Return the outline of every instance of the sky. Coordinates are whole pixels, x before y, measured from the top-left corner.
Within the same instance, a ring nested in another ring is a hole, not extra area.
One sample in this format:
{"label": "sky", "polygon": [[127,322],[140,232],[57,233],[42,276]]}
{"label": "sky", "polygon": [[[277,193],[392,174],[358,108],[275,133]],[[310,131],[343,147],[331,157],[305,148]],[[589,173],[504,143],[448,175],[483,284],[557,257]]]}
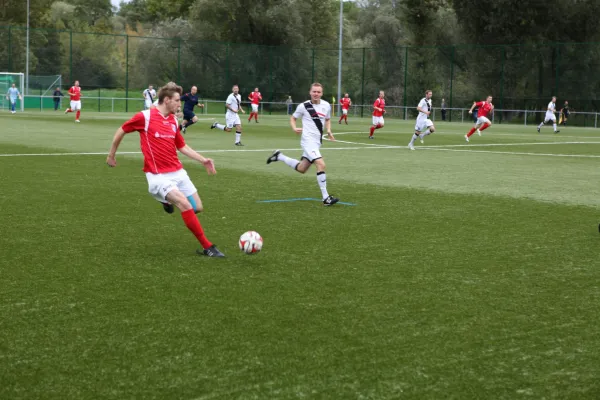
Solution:
{"label": "sky", "polygon": [[[111,0],[112,5],[114,6],[118,6],[120,4],[121,0]],[[126,2],[128,2],[128,0],[123,0]]]}

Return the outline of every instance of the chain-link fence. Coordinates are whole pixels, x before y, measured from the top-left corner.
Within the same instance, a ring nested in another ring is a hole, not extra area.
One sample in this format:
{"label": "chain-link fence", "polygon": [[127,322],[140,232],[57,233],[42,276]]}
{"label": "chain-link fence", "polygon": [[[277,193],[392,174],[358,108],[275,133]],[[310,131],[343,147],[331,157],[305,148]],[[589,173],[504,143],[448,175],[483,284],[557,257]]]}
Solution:
{"label": "chain-link fence", "polygon": [[[258,86],[266,102],[283,102],[289,95],[296,102],[308,97],[309,84],[316,80],[325,86],[325,97],[329,102],[337,92],[338,51],[333,49],[294,48],[201,41],[187,41],[181,39],[73,32],[69,30],[30,29],[30,75],[62,75],[62,84],[69,87],[74,80],[79,80],[84,92],[96,97],[131,98],[141,97],[143,89],[151,84],[157,87],[172,79],[187,88],[195,84],[205,99],[225,99],[234,84],[238,84],[244,97]],[[597,111],[600,80],[596,72],[600,64],[600,43],[551,43],[493,46],[477,45],[344,49],[342,57],[342,93],[347,92],[356,104],[371,104],[376,97],[378,90],[385,90],[388,104],[397,106],[402,118],[414,116],[414,108],[426,89],[434,90],[434,105],[438,107],[444,97],[448,108],[463,108],[491,94],[497,109],[514,110],[544,110],[553,95],[558,96],[557,109],[568,99],[572,111]],[[0,71],[25,72],[26,31],[24,27],[0,26]],[[497,123],[515,118],[514,113],[507,111],[496,114]],[[460,118],[456,112],[448,111],[448,120]],[[130,101],[123,99],[126,110]],[[361,113],[370,112],[361,107]]]}

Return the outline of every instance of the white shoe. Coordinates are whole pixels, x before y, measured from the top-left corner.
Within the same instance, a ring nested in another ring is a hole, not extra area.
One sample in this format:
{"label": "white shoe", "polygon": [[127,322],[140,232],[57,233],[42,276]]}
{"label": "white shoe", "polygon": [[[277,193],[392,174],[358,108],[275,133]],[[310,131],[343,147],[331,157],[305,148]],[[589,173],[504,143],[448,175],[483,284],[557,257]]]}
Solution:
{"label": "white shoe", "polygon": [[76,119],[78,120],[75,120],[75,122],[80,123],[80,120]]}
{"label": "white shoe", "polygon": [[464,136],[467,143],[469,142],[469,137],[466,135]]}
{"label": "white shoe", "polygon": [[409,144],[407,147],[409,148],[407,149],[414,150],[415,150],[415,147],[413,145]]}
{"label": "white shoe", "polygon": [[11,114],[15,114],[16,112],[15,111],[11,111]]}
{"label": "white shoe", "polygon": [[479,137],[480,135],[481,137],[481,132],[478,128],[476,131]]}
{"label": "white shoe", "polygon": [[421,143],[424,144],[424,138],[422,134],[420,134],[419,137]]}

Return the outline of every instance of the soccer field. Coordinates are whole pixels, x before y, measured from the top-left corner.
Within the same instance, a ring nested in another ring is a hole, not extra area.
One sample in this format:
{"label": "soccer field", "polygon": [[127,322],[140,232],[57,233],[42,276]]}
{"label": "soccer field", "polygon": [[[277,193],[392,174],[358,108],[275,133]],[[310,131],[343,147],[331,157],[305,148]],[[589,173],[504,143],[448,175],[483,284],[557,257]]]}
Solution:
{"label": "soccer field", "polygon": [[[177,212],[169,216],[147,192],[137,133],[128,135],[121,145],[117,169],[104,163],[114,131],[131,115],[83,112],[77,125],[72,114],[32,112],[0,115],[1,224],[0,249],[0,399],[388,399],[600,399],[600,258],[600,130],[563,127],[558,135],[546,126],[539,135],[534,126],[495,125],[465,144],[463,136],[471,125],[436,122],[437,131],[411,152],[406,148],[415,122],[388,119],[385,128],[376,132],[376,140],[367,140],[370,119],[349,118],[350,126],[331,123],[338,142],[324,142],[322,152],[327,163],[328,190],[346,204],[323,207],[313,169],[301,176],[281,162],[265,165],[274,148],[296,158],[301,155],[299,140],[283,116],[261,116],[259,124],[244,122],[243,149],[233,146],[234,134],[210,129],[211,116],[188,129],[185,139],[190,146],[215,160],[218,175],[209,177],[202,166],[184,159],[185,167],[198,189],[206,211],[199,216],[209,238],[228,256],[222,260],[195,255],[199,246]],[[249,257],[238,250],[237,238],[247,230],[257,230],[264,238],[263,252]]]}

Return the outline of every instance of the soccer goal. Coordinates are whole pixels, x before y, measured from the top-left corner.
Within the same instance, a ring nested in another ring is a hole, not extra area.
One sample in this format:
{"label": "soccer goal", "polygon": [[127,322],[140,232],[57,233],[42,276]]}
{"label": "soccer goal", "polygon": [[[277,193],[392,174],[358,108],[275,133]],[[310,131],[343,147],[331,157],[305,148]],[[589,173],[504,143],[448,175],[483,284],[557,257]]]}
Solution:
{"label": "soccer goal", "polygon": [[17,99],[17,107],[22,111],[24,111],[24,107],[25,99],[23,96],[25,95],[24,90],[24,73],[0,72],[0,110],[5,110],[10,109],[10,100],[6,98],[8,94],[8,90],[14,83],[22,96],[22,100]]}

